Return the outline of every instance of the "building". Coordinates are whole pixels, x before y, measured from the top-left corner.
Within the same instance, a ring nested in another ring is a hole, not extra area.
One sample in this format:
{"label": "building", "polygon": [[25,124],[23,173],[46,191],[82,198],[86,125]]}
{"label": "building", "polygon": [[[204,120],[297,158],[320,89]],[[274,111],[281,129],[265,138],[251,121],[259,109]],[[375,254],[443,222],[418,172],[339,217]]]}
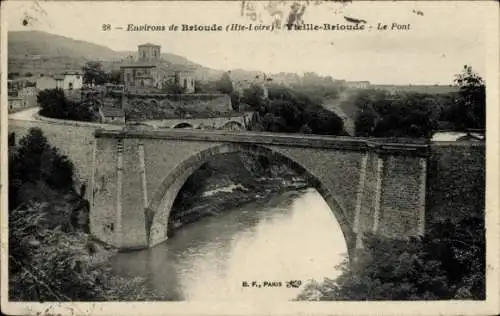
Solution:
{"label": "building", "polygon": [[[28,79],[24,79],[8,80],[8,87],[9,109],[21,108],[33,106],[36,106],[37,102],[37,97],[38,91],[35,86],[36,86],[36,82],[30,78]],[[20,101],[22,98],[23,102]]]}
{"label": "building", "polygon": [[454,93],[459,91],[459,87],[454,85],[411,85],[413,84],[405,85],[387,85],[377,84],[370,87],[374,89],[388,91],[389,93],[394,94],[403,92],[416,93],[439,94],[443,94]]}
{"label": "building", "polygon": [[147,43],[138,46],[138,55],[136,61],[131,58],[127,58],[124,63],[120,67],[123,84],[127,90],[146,88],[161,89],[166,87],[170,84],[175,84],[183,88],[185,93],[194,93],[195,87],[194,76],[193,78],[194,71],[192,67],[181,65],[175,65],[164,61],[161,57],[161,46]]}
{"label": "building", "polygon": [[74,71],[72,72],[66,72],[62,74],[58,75],[57,74],[54,78],[56,82],[56,88],[59,88],[65,90],[72,90],[81,89],[83,85],[83,77],[81,73]]}
{"label": "building", "polygon": [[13,111],[27,107],[26,106],[26,102],[25,104],[24,98],[20,97],[16,97],[10,96],[8,98],[9,111]]}
{"label": "building", "polygon": [[9,80],[8,81],[8,95],[15,96],[17,96],[18,91],[19,91],[27,87],[35,87],[36,85],[36,79],[35,79],[31,77],[26,77],[24,78],[20,78]]}
{"label": "building", "polygon": [[40,77],[36,79],[36,87],[39,91],[51,89],[55,89],[56,87],[56,81],[53,77],[49,77],[45,76],[44,77]]}
{"label": "building", "polygon": [[18,91],[18,97],[23,98],[25,103],[26,108],[27,107],[32,107],[37,105],[37,98],[38,90],[34,87],[25,87]]}
{"label": "building", "polygon": [[370,87],[370,82],[368,81],[348,81],[344,83],[346,87],[352,89],[366,89]]}
{"label": "building", "polygon": [[113,124],[117,124],[121,125],[125,124],[125,116],[124,112],[121,108],[109,106],[110,105],[106,105],[99,108],[99,113],[101,120],[102,123]]}

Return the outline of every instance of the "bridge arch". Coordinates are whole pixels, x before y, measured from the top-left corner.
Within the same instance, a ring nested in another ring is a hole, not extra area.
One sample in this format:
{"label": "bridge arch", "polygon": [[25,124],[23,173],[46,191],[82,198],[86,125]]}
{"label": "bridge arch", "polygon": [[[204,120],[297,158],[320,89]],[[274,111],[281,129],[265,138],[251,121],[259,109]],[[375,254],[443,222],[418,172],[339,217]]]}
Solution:
{"label": "bridge arch", "polygon": [[194,127],[191,123],[187,122],[181,122],[176,124],[171,128],[194,128]]}
{"label": "bridge arch", "polygon": [[221,129],[228,130],[243,130],[244,128],[243,124],[240,122],[234,120],[230,120],[222,125]]}
{"label": "bridge arch", "polygon": [[189,177],[204,164],[214,157],[224,154],[245,152],[255,155],[261,155],[272,158],[273,161],[279,161],[285,163],[300,174],[304,175],[310,185],[316,189],[327,203],[334,216],[338,222],[345,240],[349,254],[351,254],[355,246],[355,236],[352,230],[348,214],[341,206],[338,202],[336,196],[321,181],[304,166],[303,166],[290,157],[284,154],[262,145],[252,145],[232,143],[229,143],[215,146],[197,153],[182,162],[171,172],[167,175],[153,194],[146,210],[146,230],[149,246],[151,247],[164,241],[168,238],[169,220],[172,207],[175,200],[179,192]]}

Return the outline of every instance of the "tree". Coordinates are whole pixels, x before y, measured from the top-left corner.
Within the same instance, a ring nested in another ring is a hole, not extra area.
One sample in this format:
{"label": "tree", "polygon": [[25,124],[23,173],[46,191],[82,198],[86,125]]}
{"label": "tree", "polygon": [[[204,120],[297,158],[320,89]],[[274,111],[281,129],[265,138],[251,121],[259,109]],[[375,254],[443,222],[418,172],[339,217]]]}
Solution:
{"label": "tree", "polygon": [[411,92],[412,93],[399,92],[395,94],[390,94],[384,91],[367,90],[359,94],[354,101],[358,109],[355,122],[356,128],[356,135],[360,136],[383,137],[412,137],[416,138],[425,137],[431,137],[437,126],[434,113],[438,110],[430,95]]}
{"label": "tree", "polygon": [[68,103],[62,89],[49,89],[47,90],[42,90],[38,93],[37,98],[37,102],[40,106],[40,114],[44,116],[56,118],[64,118],[68,116]]}
{"label": "tree", "polygon": [[299,133],[306,134],[312,134],[312,129],[306,124],[304,124],[301,128],[299,132]]}
{"label": "tree", "polygon": [[114,70],[106,74],[106,81],[110,83],[116,84],[120,84],[122,81],[121,75],[121,71],[119,70]]}
{"label": "tree", "polygon": [[221,77],[216,83],[216,87],[219,92],[226,94],[231,94],[234,90],[232,82],[228,72],[224,72]]}
{"label": "tree", "polygon": [[37,96],[37,101],[41,108],[40,114],[44,116],[61,119],[66,119],[80,121],[93,121],[96,119],[95,108],[95,103],[101,101],[94,100],[95,102],[91,102],[92,100],[87,99],[86,102],[76,102],[67,99],[62,89],[49,89],[40,91]]}
{"label": "tree", "polygon": [[335,280],[330,279],[322,283],[315,282],[307,285],[304,292],[299,296],[300,300],[427,300],[473,299],[480,300],[485,299],[485,240],[484,217],[473,215],[456,223],[444,221],[431,224],[424,238],[413,238],[406,241],[371,235],[367,235],[364,240],[365,248],[349,265],[346,260],[341,266],[341,275]]}
{"label": "tree", "polygon": [[182,94],[186,91],[185,87],[181,86],[179,82],[180,82],[179,75],[176,73],[173,79],[166,81],[165,80],[162,84],[162,91],[169,94]]}
{"label": "tree", "polygon": [[[113,275],[109,262],[112,252],[101,249],[92,241],[92,237],[85,231],[85,225],[74,219],[81,213],[86,213],[88,223],[88,202],[73,189],[73,164],[66,156],[59,154],[57,148],[51,146],[39,128],[32,128],[20,141],[18,147],[9,151],[9,295],[9,299],[16,301],[85,301],[108,300],[143,300],[147,297],[154,299],[145,289],[143,280],[139,279],[128,281]],[[18,193],[22,199],[10,198]]]}
{"label": "tree", "polygon": [[86,63],[86,65],[82,68],[83,72],[83,82],[87,84],[92,84],[101,85],[107,82],[108,77],[102,67],[102,63],[97,61],[90,61]]}
{"label": "tree", "polygon": [[356,117],[355,124],[355,130],[356,136],[366,137],[372,135],[374,129],[377,123],[377,115],[375,111],[369,106],[363,106],[359,111]]}
{"label": "tree", "polygon": [[251,86],[243,91],[243,95],[242,102],[249,105],[250,106],[254,109],[259,109],[264,103],[264,92],[262,88],[260,86],[256,85],[251,85]]}
{"label": "tree", "polygon": [[295,133],[308,132],[313,134],[332,135],[344,135],[343,121],[334,113],[326,110],[321,106],[320,102],[312,99],[309,96],[286,87],[274,85],[268,87],[268,99],[264,98],[262,87],[254,85],[244,91],[243,102],[251,105],[256,112],[257,117],[252,119],[250,126],[251,130],[261,130],[275,132]]}
{"label": "tree", "polygon": [[195,80],[194,88],[195,92],[196,93],[200,93],[204,92],[203,89],[203,87],[200,81],[199,80]]}
{"label": "tree", "polygon": [[462,127],[477,128],[484,129],[486,120],[486,104],[485,85],[483,79],[478,74],[473,71],[471,66],[464,65],[462,72],[456,75],[454,81],[459,87],[459,97],[456,110],[459,111],[461,115],[457,115],[457,119],[461,117],[463,119],[457,123]]}
{"label": "tree", "polygon": [[10,134],[9,132],[8,139],[8,146],[11,147],[16,145],[16,137],[15,132],[11,132]]}
{"label": "tree", "polygon": [[48,141],[40,128],[31,128],[26,136],[20,139],[18,147],[10,151],[13,154],[9,156],[9,208],[14,208],[18,205],[26,200],[25,189],[30,189],[29,184],[35,185],[40,181],[47,184],[49,188],[61,190],[72,190],[74,183],[73,184],[74,167],[68,157],[59,153],[57,149],[49,145]]}
{"label": "tree", "polygon": [[238,92],[233,91],[230,95],[232,108],[235,111],[239,111],[240,101],[240,96]]}

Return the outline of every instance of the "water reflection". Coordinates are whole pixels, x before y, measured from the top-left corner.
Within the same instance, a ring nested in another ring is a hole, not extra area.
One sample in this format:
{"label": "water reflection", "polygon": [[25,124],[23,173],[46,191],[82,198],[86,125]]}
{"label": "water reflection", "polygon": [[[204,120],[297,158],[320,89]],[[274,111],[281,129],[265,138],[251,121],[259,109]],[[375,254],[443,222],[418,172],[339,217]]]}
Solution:
{"label": "water reflection", "polygon": [[[170,299],[179,300],[272,300],[291,300],[299,293],[300,289],[286,288],[286,280],[301,280],[303,285],[309,279],[321,280],[325,277],[335,277],[335,268],[342,260],[347,250],[345,241],[338,223],[326,203],[317,191],[311,189],[303,192],[289,192],[277,195],[268,200],[251,203],[218,216],[205,218],[179,229],[174,237],[166,242],[151,249],[143,251],[118,254],[113,260],[113,268],[120,274],[128,276],[139,276],[148,278],[148,286]],[[259,288],[241,286],[243,281],[258,281],[282,282],[282,287]]]}

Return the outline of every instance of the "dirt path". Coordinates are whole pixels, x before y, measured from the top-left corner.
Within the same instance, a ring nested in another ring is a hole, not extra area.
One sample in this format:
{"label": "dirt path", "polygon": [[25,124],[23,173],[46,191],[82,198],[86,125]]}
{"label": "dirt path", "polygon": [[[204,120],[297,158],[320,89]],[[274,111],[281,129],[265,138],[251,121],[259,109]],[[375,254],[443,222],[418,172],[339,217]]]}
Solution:
{"label": "dirt path", "polygon": [[348,114],[342,109],[342,104],[347,102],[352,94],[352,92],[346,90],[340,93],[339,98],[333,99],[326,99],[323,103],[323,107],[328,110],[333,112],[343,120],[344,124],[344,128],[350,136],[355,136],[355,126],[354,121],[355,119],[354,114]]}
{"label": "dirt path", "polygon": [[8,118],[10,119],[26,121],[36,121],[38,120],[34,117],[35,113],[36,115],[40,109],[39,107],[33,107],[35,108],[30,108],[25,110],[10,114],[9,114]]}

